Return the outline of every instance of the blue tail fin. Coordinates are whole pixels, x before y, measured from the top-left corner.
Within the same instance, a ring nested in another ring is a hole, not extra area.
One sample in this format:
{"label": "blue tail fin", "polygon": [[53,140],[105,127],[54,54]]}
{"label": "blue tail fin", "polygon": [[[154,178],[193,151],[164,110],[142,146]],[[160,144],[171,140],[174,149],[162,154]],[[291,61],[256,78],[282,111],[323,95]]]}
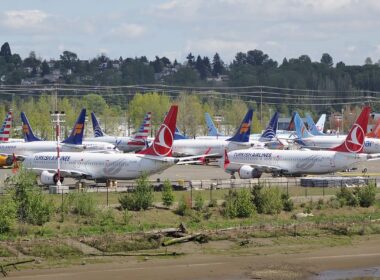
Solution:
{"label": "blue tail fin", "polygon": [[306,119],[309,129],[310,133],[314,135],[325,135],[325,134],[319,131],[314,122],[312,118],[309,114],[306,115]]}
{"label": "blue tail fin", "polygon": [[37,141],[41,141],[43,140],[35,136],[29,122],[27,117],[25,113],[23,112],[21,112],[21,119],[23,124],[22,129],[24,136],[25,143],[26,142],[32,142]]}
{"label": "blue tail fin", "polygon": [[253,109],[249,109],[242,122],[240,126],[236,132],[235,135],[228,139],[227,140],[227,141],[242,142],[248,142],[249,140],[250,133],[253,114]]}
{"label": "blue tail fin", "polygon": [[277,128],[278,122],[279,114],[280,113],[276,112],[275,113],[272,117],[268,125],[262,134],[259,140],[262,141],[269,141],[273,139],[276,135]]}
{"label": "blue tail fin", "polygon": [[96,117],[94,112],[92,112],[91,115],[92,122],[93,126],[94,134],[95,137],[100,137],[105,136],[105,135],[102,130]]}
{"label": "blue tail fin", "polygon": [[208,130],[208,136],[223,136],[223,134],[219,132],[217,128],[215,126],[210,115],[206,111],[205,116],[206,122]]}
{"label": "blue tail fin", "polygon": [[316,124],[316,126],[319,132],[320,131],[322,134],[324,130],[324,127],[326,119],[326,114],[322,114]]}
{"label": "blue tail fin", "polygon": [[182,134],[181,133],[177,127],[176,127],[175,131],[174,140],[188,139],[190,139]]}
{"label": "blue tail fin", "polygon": [[82,144],[83,135],[84,131],[84,126],[86,113],[86,109],[82,109],[82,110],[75,124],[69,137],[62,141],[62,143],[79,145]]}
{"label": "blue tail fin", "polygon": [[299,139],[313,137],[313,136],[307,129],[303,121],[297,112],[296,112],[294,116],[294,123],[297,136]]}

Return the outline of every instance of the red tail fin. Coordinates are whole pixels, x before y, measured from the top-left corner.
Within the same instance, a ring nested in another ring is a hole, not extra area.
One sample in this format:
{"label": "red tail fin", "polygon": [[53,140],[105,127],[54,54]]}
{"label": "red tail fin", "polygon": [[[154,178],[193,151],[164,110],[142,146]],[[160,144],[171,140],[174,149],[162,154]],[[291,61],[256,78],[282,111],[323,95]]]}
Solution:
{"label": "red tail fin", "polygon": [[348,134],[344,142],[340,145],[330,150],[342,152],[359,153],[363,151],[365,136],[367,129],[368,122],[371,109],[369,106],[365,106],[354,124]]}
{"label": "red tail fin", "polygon": [[142,154],[158,156],[168,156],[168,157],[172,156],[172,146],[174,139],[178,109],[178,105],[172,105],[168,113],[165,118],[164,123],[160,127],[151,146],[137,153]]}

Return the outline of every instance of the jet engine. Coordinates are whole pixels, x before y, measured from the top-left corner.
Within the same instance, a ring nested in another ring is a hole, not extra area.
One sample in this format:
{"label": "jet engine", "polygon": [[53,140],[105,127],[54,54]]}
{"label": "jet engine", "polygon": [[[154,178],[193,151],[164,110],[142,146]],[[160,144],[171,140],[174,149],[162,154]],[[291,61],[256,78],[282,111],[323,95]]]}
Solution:
{"label": "jet engine", "polygon": [[[58,174],[56,173],[50,173],[50,172],[45,170],[41,173],[40,178],[41,183],[45,185],[55,185],[58,181]],[[64,179],[61,175],[60,177],[60,181],[61,183],[65,180]]]}
{"label": "jet engine", "polygon": [[243,179],[260,178],[262,174],[262,172],[257,170],[257,169],[250,167],[252,166],[247,165],[244,165],[239,169],[238,174],[239,172],[239,176],[242,180]]}
{"label": "jet engine", "polygon": [[10,165],[12,165],[14,160],[13,156],[9,155],[10,156],[0,156],[0,167],[12,166]]}

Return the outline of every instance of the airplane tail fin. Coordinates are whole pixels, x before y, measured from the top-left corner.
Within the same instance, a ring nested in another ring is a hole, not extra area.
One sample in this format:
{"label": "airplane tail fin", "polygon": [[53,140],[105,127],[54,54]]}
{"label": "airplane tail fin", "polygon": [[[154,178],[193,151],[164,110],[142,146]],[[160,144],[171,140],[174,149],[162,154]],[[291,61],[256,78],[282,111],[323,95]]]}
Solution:
{"label": "airplane tail fin", "polygon": [[205,116],[205,118],[208,130],[208,136],[222,136],[223,134],[219,132],[214,123],[210,115],[206,111]]}
{"label": "airplane tail fin", "polygon": [[94,112],[91,112],[92,126],[93,124],[94,137],[100,137],[105,136],[105,134],[102,130],[100,126],[98,121]]}
{"label": "airplane tail fin", "polygon": [[356,121],[353,125],[346,138],[344,142],[338,146],[331,149],[331,150],[340,152],[357,153],[361,153],[363,150],[365,137],[365,133],[367,129],[368,122],[371,109],[369,106],[365,106]]}
{"label": "airplane tail fin", "polygon": [[175,131],[174,140],[189,139],[189,138],[185,136],[181,133],[177,127],[176,126]]}
{"label": "airplane tail fin", "polygon": [[146,140],[148,137],[150,132],[151,126],[151,112],[147,112],[141,125],[138,131],[137,131],[133,137],[134,140]]}
{"label": "airplane tail fin", "polygon": [[273,139],[276,135],[277,128],[278,122],[279,114],[280,113],[276,112],[275,113],[272,117],[268,125],[262,134],[259,140],[260,141],[269,141]]}
{"label": "airplane tail fin", "polygon": [[324,130],[324,127],[326,119],[326,114],[322,114],[316,124],[316,126],[319,132],[320,131],[322,134]]}
{"label": "airplane tail fin", "polygon": [[172,105],[168,113],[165,118],[164,123],[160,127],[155,137],[155,138],[150,147],[137,153],[140,154],[168,157],[172,156],[172,148],[176,126],[177,115],[178,111],[178,105]]}
{"label": "airplane tail fin", "polygon": [[62,143],[78,145],[82,144],[83,137],[84,131],[84,126],[86,113],[86,109],[82,109],[74,126],[69,137],[62,141]]}
{"label": "airplane tail fin", "polygon": [[307,129],[303,121],[297,112],[296,112],[294,116],[294,123],[297,136],[300,139],[306,138],[313,137],[313,136]]}
{"label": "airplane tail fin", "polygon": [[32,129],[27,117],[25,113],[23,112],[21,112],[21,119],[23,124],[22,129],[24,136],[25,143],[26,142],[42,141],[41,140],[41,139],[35,136]]}
{"label": "airplane tail fin", "polygon": [[228,139],[227,140],[227,141],[242,142],[248,142],[249,140],[250,133],[253,114],[253,109],[249,109],[242,122],[240,126],[236,132],[235,135]]}
{"label": "airplane tail fin", "polygon": [[[320,131],[314,122],[312,118],[308,113],[306,116],[306,120],[311,134],[316,135],[314,136],[321,135],[325,135],[324,133]],[[318,122],[320,121],[323,115],[322,115]],[[324,116],[326,116],[325,113]],[[323,132],[323,129],[322,130]]]}
{"label": "airplane tail fin", "polygon": [[291,119],[288,126],[286,130],[289,131],[294,131],[295,129],[294,121],[295,113],[296,112],[293,112],[291,118]]}
{"label": "airplane tail fin", "polygon": [[9,111],[2,126],[0,133],[0,142],[8,142],[9,140],[11,128],[13,117],[12,111]]}

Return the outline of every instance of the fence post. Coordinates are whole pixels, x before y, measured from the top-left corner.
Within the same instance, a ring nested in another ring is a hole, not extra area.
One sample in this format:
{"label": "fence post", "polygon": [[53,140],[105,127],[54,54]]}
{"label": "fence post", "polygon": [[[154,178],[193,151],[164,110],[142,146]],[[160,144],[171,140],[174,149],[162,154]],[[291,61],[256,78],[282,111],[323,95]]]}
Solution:
{"label": "fence post", "polygon": [[289,183],[287,180],[287,184],[286,188],[287,192],[287,196],[289,197]]}
{"label": "fence post", "polygon": [[322,189],[323,191],[323,198],[325,195],[325,185],[324,184]]}

